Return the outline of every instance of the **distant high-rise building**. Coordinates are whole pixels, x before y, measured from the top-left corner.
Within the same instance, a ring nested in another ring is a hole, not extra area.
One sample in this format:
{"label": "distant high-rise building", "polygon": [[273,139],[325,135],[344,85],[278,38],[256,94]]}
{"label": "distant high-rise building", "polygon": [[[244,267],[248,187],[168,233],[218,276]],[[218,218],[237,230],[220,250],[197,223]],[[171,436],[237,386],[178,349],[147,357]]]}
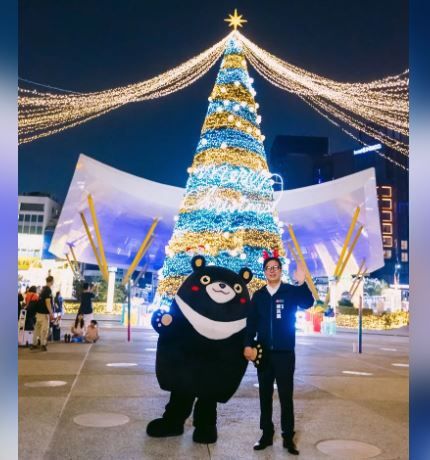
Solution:
{"label": "distant high-rise building", "polygon": [[268,157],[270,170],[282,176],[284,181],[284,189],[291,189],[298,188],[325,181],[330,177],[331,173],[330,169],[324,161],[324,157],[328,152],[328,137],[322,137],[294,136],[284,135],[276,136]]}
{"label": "distant high-rise building", "polygon": [[61,206],[53,197],[47,194],[39,193],[36,192],[19,195],[18,200],[18,257],[22,257],[41,258],[44,250],[45,233],[49,235],[55,227],[57,221],[60,214]]}

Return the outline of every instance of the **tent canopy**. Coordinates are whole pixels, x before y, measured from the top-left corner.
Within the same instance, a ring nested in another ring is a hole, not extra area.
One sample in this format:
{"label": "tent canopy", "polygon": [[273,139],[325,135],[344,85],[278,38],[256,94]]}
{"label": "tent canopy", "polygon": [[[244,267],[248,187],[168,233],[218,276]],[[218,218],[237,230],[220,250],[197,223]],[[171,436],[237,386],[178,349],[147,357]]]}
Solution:
{"label": "tent canopy", "polygon": [[[88,194],[93,197],[101,235],[108,265],[128,269],[155,217],[160,219],[154,233],[152,244],[137,267],[149,270],[161,269],[165,255],[165,247],[172,234],[175,216],[180,208],[185,189],[162,184],[129,174],[81,154],[50,246],[50,251],[59,258],[65,258],[71,245],[79,262],[97,264],[79,213],[84,212],[94,238],[94,229],[88,205]],[[384,265],[374,168],[333,181],[303,188],[276,193],[278,218],[286,224],[292,224],[310,270],[313,276],[332,275],[353,215],[357,206],[361,208],[358,223],[364,225],[364,230],[347,267],[347,272],[356,273],[360,262],[365,259],[369,273]],[[285,226],[283,238],[285,244],[290,238]]]}

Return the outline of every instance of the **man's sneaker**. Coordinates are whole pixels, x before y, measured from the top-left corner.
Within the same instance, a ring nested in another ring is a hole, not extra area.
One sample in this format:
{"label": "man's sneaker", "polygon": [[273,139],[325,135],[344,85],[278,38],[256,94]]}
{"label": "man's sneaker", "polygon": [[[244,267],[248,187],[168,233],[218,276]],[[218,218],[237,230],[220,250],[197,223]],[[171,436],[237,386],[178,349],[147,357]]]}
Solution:
{"label": "man's sneaker", "polygon": [[47,351],[47,346],[46,345],[42,345],[41,347],[41,351]]}
{"label": "man's sneaker", "polygon": [[34,345],[30,345],[29,349],[31,350],[35,350],[38,349],[38,346]]}
{"label": "man's sneaker", "polygon": [[299,450],[298,452],[297,447],[293,439],[291,438],[284,438],[283,441],[283,447],[287,449],[290,454],[295,455],[299,455]]}
{"label": "man's sneaker", "polygon": [[260,439],[256,444],[255,442],[253,449],[256,450],[262,450],[269,446],[273,445],[273,433],[266,434],[264,432],[262,436]]}

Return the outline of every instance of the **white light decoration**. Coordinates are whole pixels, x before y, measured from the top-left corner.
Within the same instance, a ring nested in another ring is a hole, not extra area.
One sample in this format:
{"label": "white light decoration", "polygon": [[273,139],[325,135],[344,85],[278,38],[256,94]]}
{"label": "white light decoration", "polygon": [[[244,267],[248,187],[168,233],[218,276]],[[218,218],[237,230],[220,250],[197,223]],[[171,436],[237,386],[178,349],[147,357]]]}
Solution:
{"label": "white light decoration", "polygon": [[228,117],[228,121],[231,122],[234,120],[234,116],[233,115],[229,115]]}
{"label": "white light decoration", "polygon": [[245,101],[243,101],[240,103],[241,107],[245,108],[247,106],[247,102]]}
{"label": "white light decoration", "polygon": [[223,112],[223,111],[222,107],[217,107],[216,112],[219,113]]}
{"label": "white light decoration", "polygon": [[240,258],[241,260],[245,260],[247,256],[245,255],[247,254],[244,253],[240,254]]}
{"label": "white light decoration", "polygon": [[[187,87],[207,73],[223,53],[230,38],[234,37],[242,47],[245,58],[241,61],[241,65],[246,68],[246,58],[259,74],[276,86],[299,97],[325,118],[347,134],[363,143],[354,132],[347,128],[366,133],[369,137],[403,154],[408,156],[409,116],[409,71],[364,83],[350,83],[338,82],[297,67],[263,50],[239,32],[235,30],[213,46],[182,64],[148,80],[102,91],[84,93],[75,91],[43,91],[18,87],[18,125],[19,145],[72,128],[128,104],[163,97]],[[408,169],[382,151],[376,153],[400,167]],[[258,103],[248,109],[254,114],[259,107]],[[227,86],[220,85],[221,93],[227,93]],[[240,105],[234,104],[233,110],[238,112]],[[257,91],[248,88],[251,94],[255,96]],[[234,87],[240,87],[240,82],[235,80]],[[223,100],[225,107],[231,103],[227,100]],[[261,123],[261,117],[257,116],[257,123]],[[253,83],[255,79],[249,78],[249,84]],[[213,101],[214,97],[210,96],[208,101]],[[246,101],[240,104],[245,108]]]}
{"label": "white light decoration", "polygon": [[230,233],[228,232],[224,232],[223,234],[224,238],[229,238],[230,237]]}
{"label": "white light decoration", "polygon": [[262,119],[261,115],[258,115],[256,118],[257,123],[261,123]]}
{"label": "white light decoration", "polygon": [[203,138],[201,141],[202,145],[207,145],[208,142],[207,139]]}
{"label": "white light decoration", "polygon": [[226,149],[227,147],[227,143],[223,142],[222,144],[221,142],[221,147],[222,149]]}

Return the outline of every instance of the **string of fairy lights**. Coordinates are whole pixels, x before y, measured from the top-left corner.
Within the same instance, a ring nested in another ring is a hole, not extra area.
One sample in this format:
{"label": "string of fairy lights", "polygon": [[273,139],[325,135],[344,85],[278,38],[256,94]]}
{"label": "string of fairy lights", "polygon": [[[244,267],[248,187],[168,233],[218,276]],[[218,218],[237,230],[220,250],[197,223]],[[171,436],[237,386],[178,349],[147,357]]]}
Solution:
{"label": "string of fairy lights", "polygon": [[19,143],[25,143],[66,130],[116,109],[129,103],[162,97],[183,89],[206,74],[219,58],[223,52],[228,36],[207,50],[177,67],[148,80],[134,84],[98,92],[84,93],[70,92],[66,94],[62,93],[45,92],[32,89],[19,88],[19,97],[18,101],[19,113]]}
{"label": "string of fairy lights", "polygon": [[[348,83],[338,82],[297,67],[267,52],[248,39],[236,29],[242,24],[236,24],[235,29],[223,39],[205,51],[182,64],[149,80],[102,91],[84,93],[44,91],[20,87],[18,104],[19,108],[19,144],[25,143],[66,130],[112,111],[127,104],[162,97],[183,89],[206,74],[221,56],[229,39],[233,36],[243,47],[243,55],[261,76],[277,87],[296,95],[349,135],[363,143],[347,126],[358,132],[361,132],[406,156],[408,155],[409,117],[408,87],[409,81],[409,74],[408,70],[400,74],[365,83]],[[246,66],[246,59],[231,55],[225,63],[228,67],[240,69]],[[227,100],[230,92],[239,90],[226,84],[216,88],[223,94],[211,94],[212,99],[223,95]],[[208,130],[225,114],[215,113],[206,122],[204,129]],[[240,121],[250,134],[259,129],[246,121]],[[253,104],[244,88],[242,104]],[[380,154],[398,166],[407,169],[404,165],[382,153]],[[227,121],[233,126],[239,122],[231,115]],[[265,140],[259,132],[260,140]]]}
{"label": "string of fairy lights", "polygon": [[367,83],[340,83],[306,71],[281,60],[260,48],[238,32],[236,33],[244,47],[244,54],[256,71],[275,86],[297,95],[312,106],[319,108],[330,116],[380,141],[403,154],[408,155],[408,146],[406,142],[395,137],[388,131],[393,131],[405,137],[409,136],[409,123],[408,116],[409,112],[408,93],[409,73],[406,71],[398,75]]}

